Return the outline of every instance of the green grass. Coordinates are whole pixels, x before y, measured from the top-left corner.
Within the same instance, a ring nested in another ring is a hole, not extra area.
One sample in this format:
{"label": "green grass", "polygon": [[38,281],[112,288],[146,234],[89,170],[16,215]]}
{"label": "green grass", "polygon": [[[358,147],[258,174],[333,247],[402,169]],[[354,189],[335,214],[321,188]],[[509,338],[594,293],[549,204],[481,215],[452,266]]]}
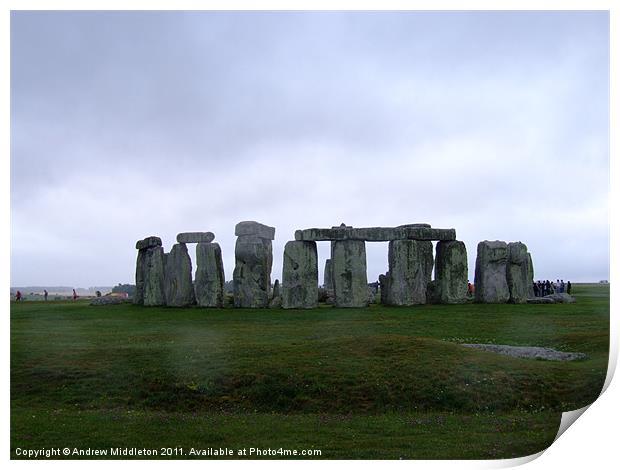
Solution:
{"label": "green grass", "polygon": [[[408,308],[320,309],[304,311],[225,309],[143,308],[131,305],[92,307],[83,302],[28,302],[11,305],[11,435],[12,457],[16,448],[65,447],[198,447],[322,449],[321,458],[494,458],[527,455],[548,447],[557,431],[561,412],[582,407],[594,401],[602,389],[607,367],[609,332],[609,286],[576,285],[573,292],[579,302],[566,305],[431,305]],[[586,353],[589,359],[567,363],[512,358],[459,346],[459,342],[473,342],[541,346]]]}

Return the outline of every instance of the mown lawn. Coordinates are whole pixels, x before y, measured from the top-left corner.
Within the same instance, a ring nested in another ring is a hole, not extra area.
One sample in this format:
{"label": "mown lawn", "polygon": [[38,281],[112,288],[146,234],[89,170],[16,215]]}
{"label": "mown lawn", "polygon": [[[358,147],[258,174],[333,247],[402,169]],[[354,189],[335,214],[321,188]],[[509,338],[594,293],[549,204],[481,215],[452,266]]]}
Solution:
{"label": "mown lawn", "polygon": [[[597,398],[606,376],[609,335],[609,286],[576,285],[573,292],[579,302],[566,305],[435,305],[401,308],[338,309],[326,307],[311,311],[146,308],[129,305],[93,307],[83,302],[28,302],[11,305],[11,446],[14,459],[16,448],[67,447],[90,448],[134,447],[226,448],[321,449],[320,458],[501,458],[532,454],[548,447],[557,432],[561,412],[586,406]],[[512,358],[459,346],[463,342],[542,346],[588,354],[588,359],[571,362],[555,362]]]}

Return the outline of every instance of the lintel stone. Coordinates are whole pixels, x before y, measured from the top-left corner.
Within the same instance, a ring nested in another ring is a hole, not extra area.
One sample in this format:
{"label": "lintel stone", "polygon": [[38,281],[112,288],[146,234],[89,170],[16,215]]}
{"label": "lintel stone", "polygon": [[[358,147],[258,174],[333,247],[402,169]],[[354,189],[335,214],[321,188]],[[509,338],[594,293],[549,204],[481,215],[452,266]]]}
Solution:
{"label": "lintel stone", "polygon": [[176,238],[178,243],[209,243],[214,240],[215,236],[212,232],[184,232],[177,234]]}
{"label": "lintel stone", "polygon": [[162,239],[156,236],[150,236],[136,242],[136,249],[141,250],[150,248],[155,247],[162,246]]}
{"label": "lintel stone", "polygon": [[383,242],[387,241],[402,240],[408,239],[412,240],[431,241],[435,240],[440,241],[450,241],[456,239],[456,231],[453,229],[439,229],[433,228],[420,224],[412,224],[407,226],[395,227],[376,227],[360,228],[340,227],[328,229],[326,228],[313,228],[295,231],[295,239],[298,241],[323,241],[356,240]]}
{"label": "lintel stone", "polygon": [[238,223],[235,227],[235,236],[254,236],[265,239],[270,240],[274,240],[275,236],[275,228],[253,221],[243,221]]}

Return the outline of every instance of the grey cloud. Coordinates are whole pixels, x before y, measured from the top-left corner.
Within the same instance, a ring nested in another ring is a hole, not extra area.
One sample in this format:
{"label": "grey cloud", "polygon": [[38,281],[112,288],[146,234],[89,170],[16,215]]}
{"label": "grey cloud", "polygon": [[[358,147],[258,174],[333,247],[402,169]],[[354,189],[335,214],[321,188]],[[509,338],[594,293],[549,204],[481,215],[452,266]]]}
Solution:
{"label": "grey cloud", "polygon": [[[485,238],[521,239],[532,248],[541,274],[562,270],[574,278],[608,277],[608,212],[609,123],[608,14],[604,12],[419,12],[368,13],[336,12],[299,13],[269,12],[13,12],[11,20],[11,141],[12,283],[39,281],[107,283],[132,280],[135,239],[158,233],[170,247],[178,230],[213,230],[222,245],[228,278],[231,274],[235,222],[252,218],[276,226],[274,277],[279,277],[281,250],[296,228],[346,223],[364,226],[424,222],[455,228],[468,247],[472,269],[476,242]],[[369,248],[369,276],[385,271],[381,246]],[[573,256],[573,243],[597,247],[592,258]],[[578,231],[583,219],[591,221],[592,231]],[[78,274],[95,263],[97,268]],[[46,249],[44,239],[55,242]]]}

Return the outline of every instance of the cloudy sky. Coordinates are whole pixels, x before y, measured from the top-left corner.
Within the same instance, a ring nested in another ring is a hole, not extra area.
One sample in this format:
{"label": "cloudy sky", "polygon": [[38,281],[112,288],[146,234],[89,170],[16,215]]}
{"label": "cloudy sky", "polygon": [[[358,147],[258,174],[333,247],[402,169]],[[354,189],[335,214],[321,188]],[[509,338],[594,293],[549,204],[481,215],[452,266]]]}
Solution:
{"label": "cloudy sky", "polygon": [[[241,220],[255,220],[275,227],[273,278],[281,278],[283,247],[298,228],[329,227],[343,223],[356,226],[388,226],[424,222],[439,228],[457,228],[457,238],[466,242],[472,280],[477,242],[483,239],[525,242],[533,256],[536,277],[594,282],[609,277],[608,193],[609,189],[609,18],[607,12],[317,12],[309,13],[239,12],[13,12],[11,16],[11,285],[52,285],[89,286],[133,282],[137,239],[158,234],[168,251],[180,231],[213,231],[223,250],[226,278],[231,280],[234,263],[234,225]],[[387,269],[387,243],[367,243],[369,282]],[[329,247],[319,242],[320,276]]]}

